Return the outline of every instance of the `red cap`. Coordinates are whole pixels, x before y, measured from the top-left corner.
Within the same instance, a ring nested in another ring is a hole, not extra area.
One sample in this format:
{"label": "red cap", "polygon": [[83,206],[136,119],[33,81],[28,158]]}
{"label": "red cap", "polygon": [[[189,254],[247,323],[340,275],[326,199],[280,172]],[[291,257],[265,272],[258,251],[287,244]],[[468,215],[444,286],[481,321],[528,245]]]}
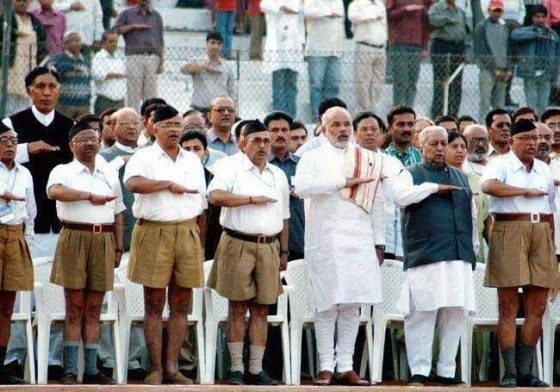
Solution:
{"label": "red cap", "polygon": [[491,0],[489,4],[489,9],[493,11],[498,9],[503,10],[504,8],[504,4],[503,0]]}

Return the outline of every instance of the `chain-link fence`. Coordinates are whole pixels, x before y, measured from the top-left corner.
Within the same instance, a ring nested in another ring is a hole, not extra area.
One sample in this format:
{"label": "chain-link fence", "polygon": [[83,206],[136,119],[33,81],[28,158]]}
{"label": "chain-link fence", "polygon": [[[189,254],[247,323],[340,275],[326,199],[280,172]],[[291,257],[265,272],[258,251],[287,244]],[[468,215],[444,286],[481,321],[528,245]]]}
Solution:
{"label": "chain-link fence", "polygon": [[[394,104],[407,104],[412,94],[413,105],[419,114],[431,117],[445,113],[457,116],[466,114],[481,120],[486,111],[480,109],[481,91],[490,92],[493,97],[496,93],[488,84],[488,78],[481,87],[479,80],[479,68],[473,60],[467,62],[467,57],[454,58],[447,56],[421,58],[420,52],[413,54],[390,53],[383,49],[372,50],[366,57],[353,44],[348,46],[339,61],[340,74],[339,97],[346,101],[352,113],[364,108],[359,99],[369,90],[375,91],[369,97],[371,103],[366,104],[366,108],[374,111],[383,117]],[[299,71],[297,79],[297,118],[308,123],[312,121],[308,67],[302,53],[264,53],[262,61],[250,60],[248,51],[237,51],[227,63],[231,68],[236,82],[238,115],[243,118],[261,117],[273,109],[272,71],[287,66]],[[182,111],[190,108],[193,92],[193,84],[191,76],[182,73],[181,68],[190,61],[204,57],[204,49],[182,48],[166,48],[164,72],[157,76],[157,94]],[[7,116],[30,103],[25,95],[24,80],[26,73],[34,62],[30,60],[33,56],[28,55],[24,60],[15,60],[9,72]],[[514,76],[509,86],[499,84],[500,88],[507,88],[508,96],[500,106],[522,106],[527,104],[522,79]],[[96,84],[92,81],[86,88],[90,94],[90,110],[92,111],[96,93]],[[134,68],[146,66],[140,55],[136,63],[127,62],[128,74]],[[131,83],[128,79],[114,96],[126,97],[126,88]],[[100,68],[112,69],[111,60],[103,60],[107,63]],[[413,89],[416,65],[418,74],[415,93]],[[66,80],[61,89],[76,88],[67,86]],[[553,93],[550,104],[557,104]],[[329,82],[324,78],[318,88]],[[22,50],[20,55],[33,52]],[[555,80],[551,85],[554,90]]]}

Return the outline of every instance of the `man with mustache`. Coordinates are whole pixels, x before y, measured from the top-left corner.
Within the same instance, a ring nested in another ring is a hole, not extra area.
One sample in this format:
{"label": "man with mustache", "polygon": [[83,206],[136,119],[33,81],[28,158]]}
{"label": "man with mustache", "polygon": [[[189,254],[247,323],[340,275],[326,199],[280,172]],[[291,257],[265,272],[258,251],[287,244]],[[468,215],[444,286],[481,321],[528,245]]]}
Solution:
{"label": "man with mustache", "polygon": [[399,159],[405,167],[421,162],[421,155],[419,150],[412,146],[412,142],[414,134],[416,115],[415,111],[411,107],[405,106],[394,106],[387,115],[388,126],[392,136],[392,142],[384,152]]}
{"label": "man with mustache", "polygon": [[[277,381],[273,379],[263,370],[262,362],[267,340],[267,316],[269,306],[277,302],[278,295],[282,293],[279,272],[286,269],[288,258],[289,185],[284,172],[267,161],[271,148],[271,134],[260,120],[253,120],[244,127],[241,142],[243,151],[237,159],[225,158],[229,164],[220,166],[208,188],[210,202],[222,207],[220,222],[224,228],[215,256],[213,266],[207,285],[228,299],[228,317],[226,325],[228,345],[232,364],[226,382],[231,385],[253,384],[260,385],[278,385]],[[244,375],[243,350],[246,327],[244,321],[248,310],[250,314],[249,327],[250,358],[248,375]]]}
{"label": "man with mustache", "polygon": [[560,155],[560,109],[552,108],[542,113],[541,117],[541,121],[549,127],[553,132],[552,151],[550,155],[552,159],[559,159]]}
{"label": "man with mustache", "polygon": [[466,127],[463,134],[467,142],[467,150],[468,154],[463,166],[463,170],[467,173],[472,172],[480,176],[487,162],[487,158],[489,146],[489,138],[487,129],[483,126],[477,124],[473,124]]}
{"label": "man with mustache", "polygon": [[[321,146],[304,154],[299,161],[294,182],[296,194],[307,199],[305,204],[306,212],[305,253],[315,308],[315,327],[320,365],[320,371],[314,381],[314,385],[329,385],[336,382],[344,385],[357,386],[370,385],[367,381],[361,379],[353,370],[353,356],[359,325],[359,313],[361,305],[373,304],[381,302],[380,270],[379,265],[383,251],[385,240],[384,210],[383,197],[376,192],[381,172],[382,164],[380,156],[349,143],[353,131],[352,120],[348,111],[340,107],[334,107],[327,110],[322,118],[323,130],[327,142]],[[353,166],[357,159],[363,165]],[[376,255],[376,249],[380,254],[380,259]],[[363,162],[362,157],[369,159]]]}
{"label": "man with mustache", "polygon": [[[426,382],[432,368],[432,345],[436,321],[439,332],[439,355],[435,382],[442,385],[455,385],[456,356],[465,312],[474,312],[476,308],[472,271],[476,262],[474,245],[479,244],[476,229],[476,215],[472,210],[474,205],[467,177],[463,172],[446,164],[445,157],[448,141],[447,131],[439,126],[429,126],[419,133],[423,162],[409,167],[400,173],[395,182],[394,191],[396,204],[403,209],[403,236],[405,280],[397,308],[405,314],[404,322],[407,357],[412,376],[409,386],[422,386]],[[438,211],[438,219],[433,219],[433,211]]]}
{"label": "man with mustache", "polygon": [[62,229],[58,241],[52,268],[51,281],[64,288],[66,315],[64,326],[64,350],[65,374],[61,381],[64,385],[78,384],[78,351],[81,339],[84,343],[84,356],[85,362],[83,384],[115,384],[116,381],[100,372],[97,367],[97,356],[99,348],[100,328],[99,322],[104,293],[113,289],[113,269],[119,266],[123,250],[123,220],[122,213],[125,209],[117,173],[112,170],[106,170],[95,163],[99,145],[98,132],[82,119],[69,130],[70,147],[74,155],[74,159],[70,164],[57,165],[50,174],[46,188],[48,197],[57,201],[57,214],[62,223]]}
{"label": "man with mustache", "polygon": [[511,145],[508,142],[511,136],[510,129],[512,122],[511,118],[507,111],[500,109],[494,109],[487,114],[485,118],[486,127],[487,127],[489,135],[490,143],[488,151],[487,160],[491,160],[498,156],[508,153]]}
{"label": "man with mustache", "polygon": [[[541,334],[542,320],[549,291],[558,289],[559,278],[553,237],[554,223],[552,214],[556,209],[554,202],[555,190],[551,169],[543,162],[536,159],[539,135],[534,123],[528,120],[520,120],[511,127],[510,152],[491,161],[485,169],[480,182],[482,191],[490,195],[489,212],[495,217],[490,245],[484,286],[497,287],[499,312],[497,331],[499,347],[504,364],[504,375],[500,382],[500,387],[549,387],[530,372],[537,342]],[[518,290],[521,286],[523,290],[525,317],[521,330],[519,352],[516,359],[516,319],[519,305]]]}
{"label": "man with mustache", "polygon": [[11,320],[17,291],[22,290],[29,291],[33,290],[33,267],[29,249],[32,245],[34,230],[34,219],[37,212],[33,189],[33,181],[29,170],[15,161],[18,139],[16,133],[5,125],[0,122],[0,253],[2,282],[0,288],[0,307],[2,311],[0,315],[0,385],[11,384],[23,384],[24,381],[9,374],[4,367],[4,363],[11,330]]}

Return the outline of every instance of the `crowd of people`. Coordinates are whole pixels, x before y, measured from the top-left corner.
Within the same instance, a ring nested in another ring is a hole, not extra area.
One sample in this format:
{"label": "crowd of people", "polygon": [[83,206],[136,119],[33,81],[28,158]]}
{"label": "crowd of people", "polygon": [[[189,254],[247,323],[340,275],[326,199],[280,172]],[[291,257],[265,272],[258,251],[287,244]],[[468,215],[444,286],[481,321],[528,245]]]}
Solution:
{"label": "crowd of people", "polygon": [[[143,101],[139,113],[132,107],[110,107],[97,116],[85,113],[70,119],[56,109],[65,93],[61,75],[53,68],[38,66],[25,76],[26,91],[32,105],[0,122],[0,232],[1,278],[0,297],[0,383],[22,383],[5,364],[22,362],[21,332],[14,328],[10,341],[10,322],[16,291],[33,289],[33,258],[53,256],[51,281],[64,288],[66,319],[62,330],[53,330],[49,366],[58,369],[62,384],[77,384],[80,341],[84,341],[84,383],[112,385],[116,381],[102,371],[112,359],[105,348],[112,343],[99,327],[104,294],[113,289],[115,268],[126,268],[128,279],[143,286],[145,309],[143,332],[134,334],[128,366],[148,385],[193,383],[187,368],[179,365],[192,359],[194,352],[183,345],[187,336],[187,315],[193,288],[208,286],[229,300],[226,334],[231,367],[225,382],[233,384],[275,385],[279,361],[270,361],[278,352],[269,336],[266,317],[282,292],[280,273],[294,260],[304,259],[313,303],[319,363],[314,385],[369,385],[354,370],[353,356],[360,319],[360,306],[381,303],[381,265],[385,259],[403,260],[405,280],[397,306],[404,314],[406,352],[411,374],[410,385],[425,385],[431,371],[434,328],[439,329],[439,351],[435,382],[442,385],[457,385],[455,360],[464,316],[476,310],[473,275],[477,263],[487,263],[485,285],[497,288],[500,310],[497,338],[506,371],[499,386],[548,386],[530,372],[547,300],[560,284],[557,262],[560,235],[556,229],[560,168],[560,110],[524,107],[511,114],[503,109],[489,110],[482,125],[471,117],[420,117],[409,105],[394,106],[385,120],[370,110],[352,115],[341,98],[323,98],[316,109],[321,122],[312,131],[284,111],[272,111],[260,119],[239,119],[236,101],[226,94],[212,97],[206,114],[192,107],[182,113],[156,96]],[[523,289],[525,318],[516,355],[516,323],[519,287]],[[150,365],[143,369],[133,347],[146,346]],[[203,260],[215,260],[208,281],[204,281]],[[166,300],[169,305],[168,327],[163,330],[162,314]],[[203,65],[193,61],[184,71],[196,74]],[[216,51],[217,34],[209,34],[209,49]],[[246,334],[249,342],[248,363],[243,363]]]}
{"label": "crowd of people", "polygon": [[[353,56],[355,111],[380,110],[380,102],[387,100],[394,105],[415,106],[421,61],[430,57],[433,71],[433,89],[430,113],[431,118],[446,114],[456,117],[460,114],[463,91],[461,66],[470,58],[471,48],[479,71],[479,120],[491,109],[514,105],[510,95],[513,76],[522,78],[526,104],[543,112],[550,102],[557,100],[558,71],[560,64],[560,9],[553,0],[475,0],[405,0],[260,0],[215,0],[213,4],[215,32],[207,37],[205,56],[197,59],[186,59],[180,71],[192,77],[193,95],[189,106],[206,111],[213,97],[225,93],[237,101],[237,76],[226,60],[233,58],[232,45],[234,26],[243,24],[246,9],[251,18],[250,58],[263,61],[262,70],[271,74],[272,108],[297,117],[298,86],[303,82],[300,76],[307,68],[311,119],[318,120],[318,104],[324,97],[341,96],[343,58],[349,36],[355,41]],[[158,77],[165,69],[165,47],[162,15],[152,7],[151,0],[141,0],[117,13],[110,0],[39,0],[38,8],[30,9],[30,0],[13,0],[13,12],[8,87],[8,115],[24,108],[28,103],[22,79],[35,66],[46,62],[60,73],[64,87],[58,110],[69,117],[88,112],[91,104],[97,116],[106,108],[128,106],[137,109],[143,100],[157,95]],[[392,85],[392,99],[385,99],[383,91],[388,74]],[[124,56],[117,47],[119,34],[125,39]]]}

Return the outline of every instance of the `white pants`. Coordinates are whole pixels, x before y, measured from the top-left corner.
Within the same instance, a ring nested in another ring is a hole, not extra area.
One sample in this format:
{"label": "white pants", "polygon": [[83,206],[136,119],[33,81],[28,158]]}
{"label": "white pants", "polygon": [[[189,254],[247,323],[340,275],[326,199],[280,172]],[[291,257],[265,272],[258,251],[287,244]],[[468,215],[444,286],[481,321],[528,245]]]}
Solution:
{"label": "white pants", "polygon": [[464,309],[461,307],[446,307],[431,311],[418,311],[415,306],[413,301],[411,301],[411,311],[404,319],[406,349],[408,362],[412,375],[418,375],[429,376],[432,365],[432,351],[434,331],[436,320],[439,334],[439,357],[437,365],[437,375],[444,377],[451,378],[455,377],[456,364],[455,360],[457,352],[462,328]]}
{"label": "white pants", "polygon": [[[328,311],[316,312],[315,321],[315,328],[321,371],[327,370],[333,372],[336,366],[337,371],[342,373],[353,370],[353,358],[355,343],[359,327],[360,313],[360,305],[352,304],[341,304],[331,307]],[[334,345],[335,337],[335,326],[337,331],[336,344],[336,354]]]}

